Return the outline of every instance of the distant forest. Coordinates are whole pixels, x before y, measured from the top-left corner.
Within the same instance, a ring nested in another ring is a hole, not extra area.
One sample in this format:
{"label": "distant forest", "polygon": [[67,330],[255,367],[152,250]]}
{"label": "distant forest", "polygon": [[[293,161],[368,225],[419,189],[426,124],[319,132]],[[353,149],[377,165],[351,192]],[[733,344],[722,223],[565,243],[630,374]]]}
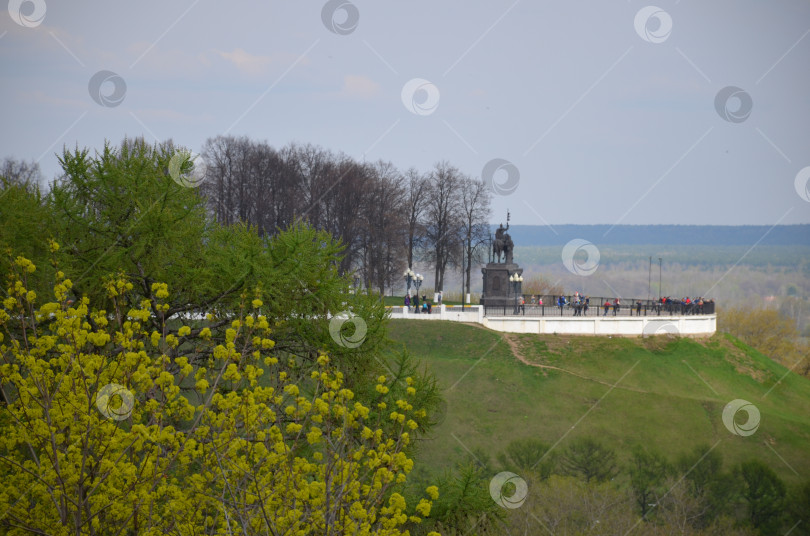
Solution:
{"label": "distant forest", "polygon": [[[760,226],[659,225],[566,225],[511,225],[509,231],[516,246],[561,246],[576,238],[588,240],[599,246],[606,245],[646,245],[651,244],[684,245],[735,246],[799,245],[810,246],[810,224],[798,225]],[[498,225],[491,225],[493,234]]]}
{"label": "distant forest", "polygon": [[[789,268],[810,278],[810,246],[802,245],[764,245],[760,243],[756,245],[699,245],[692,244],[682,245],[658,244],[606,244],[595,242],[601,254],[599,262],[601,268],[614,267],[622,268],[641,267],[646,269],[649,256],[656,264],[661,256],[664,266],[679,264],[685,266],[720,267],[728,268],[735,265],[765,268],[769,266]],[[562,268],[561,259],[562,245],[535,246],[525,246],[519,243],[515,249],[515,261],[522,265],[550,265],[559,264]]]}

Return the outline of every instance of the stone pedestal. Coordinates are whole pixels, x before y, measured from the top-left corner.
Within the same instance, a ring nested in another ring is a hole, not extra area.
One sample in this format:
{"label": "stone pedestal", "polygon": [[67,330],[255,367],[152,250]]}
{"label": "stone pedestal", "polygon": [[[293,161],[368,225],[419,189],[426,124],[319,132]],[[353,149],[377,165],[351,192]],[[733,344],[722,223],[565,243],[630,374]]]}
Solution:
{"label": "stone pedestal", "polygon": [[509,277],[516,273],[521,275],[524,270],[514,263],[489,263],[482,268],[483,280],[483,288],[481,304],[487,306],[513,306],[515,303],[515,296],[513,287],[513,283],[509,282]]}

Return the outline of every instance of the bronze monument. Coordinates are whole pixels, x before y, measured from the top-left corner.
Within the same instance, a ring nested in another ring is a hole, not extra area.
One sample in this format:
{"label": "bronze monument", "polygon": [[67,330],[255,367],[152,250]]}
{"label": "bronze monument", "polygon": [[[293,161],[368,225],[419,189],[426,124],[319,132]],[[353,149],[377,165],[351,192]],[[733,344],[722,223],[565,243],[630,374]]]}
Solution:
{"label": "bronze monument", "polygon": [[[492,245],[488,264],[482,268],[483,280],[483,288],[481,300],[481,304],[487,306],[514,306],[516,298],[515,290],[509,279],[514,274],[522,275],[523,269],[514,263],[513,256],[514,244],[508,232],[510,216],[507,212],[507,224],[505,228],[501,223],[495,234],[494,240],[491,239]],[[520,293],[520,287],[516,290]]]}

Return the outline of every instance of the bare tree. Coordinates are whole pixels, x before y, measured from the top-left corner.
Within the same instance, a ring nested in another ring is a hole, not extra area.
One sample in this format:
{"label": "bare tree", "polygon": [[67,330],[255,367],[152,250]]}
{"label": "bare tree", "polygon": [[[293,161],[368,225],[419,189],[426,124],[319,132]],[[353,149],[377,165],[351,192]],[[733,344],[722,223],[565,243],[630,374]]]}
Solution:
{"label": "bare tree", "polygon": [[429,185],[428,178],[419,173],[416,169],[410,168],[404,175],[406,195],[405,196],[405,206],[407,213],[407,259],[409,268],[413,266],[414,249],[420,248],[424,240],[425,232],[425,228],[422,217],[426,209],[426,200],[429,189]]}
{"label": "bare tree", "polygon": [[491,197],[490,190],[481,180],[474,180],[466,177],[461,180],[460,189],[460,196],[461,234],[463,246],[462,255],[463,281],[462,305],[465,301],[465,295],[470,292],[471,276],[471,268],[473,263],[478,263],[482,261],[483,245],[488,244],[489,225],[488,220],[491,213]]}
{"label": "bare tree", "polygon": [[255,207],[250,223],[256,225],[258,232],[262,235],[275,233],[277,229],[286,228],[290,216],[283,214],[284,199],[283,183],[281,179],[284,167],[284,162],[280,154],[266,143],[256,145],[252,148],[251,163],[251,201]]}
{"label": "bare tree", "polygon": [[554,282],[542,275],[534,275],[528,277],[522,285],[523,293],[541,296],[548,296],[559,295],[564,292],[564,287],[559,281]]}
{"label": "bare tree", "polygon": [[203,155],[207,165],[206,176],[202,188],[209,201],[209,207],[215,219],[224,224],[231,224],[240,221],[250,221],[250,215],[246,205],[248,196],[247,184],[249,173],[249,161],[253,143],[247,137],[219,136],[207,141],[204,147]]}
{"label": "bare tree", "polygon": [[325,199],[332,189],[329,180],[331,176],[330,169],[335,158],[331,153],[323,149],[308,144],[303,146],[291,146],[291,151],[294,155],[294,168],[298,175],[296,183],[300,186],[300,196],[297,213],[300,219],[304,219],[317,228],[324,228],[323,216]]}
{"label": "bare tree", "polygon": [[294,147],[280,153],[264,142],[254,142],[245,137],[220,136],[207,140],[202,153],[207,166],[206,176],[201,189],[208,200],[209,209],[213,217],[223,223],[229,224],[241,221],[256,226],[261,234],[274,234],[278,228],[286,228],[293,220],[299,201],[302,182],[299,173],[299,156]]}
{"label": "bare tree", "polygon": [[401,175],[390,162],[379,161],[375,164],[366,166],[372,178],[364,199],[363,211],[366,233],[364,263],[367,284],[375,285],[382,295],[402,268],[404,253],[404,237],[405,221],[401,210],[404,194]]}
{"label": "bare tree", "polygon": [[460,250],[458,209],[460,196],[459,187],[461,179],[461,175],[458,169],[444,161],[436,164],[430,174],[427,208],[425,215],[426,241],[427,254],[434,266],[434,272],[435,290],[442,290],[444,285],[444,277],[447,266],[455,261]]}
{"label": "bare tree", "polygon": [[11,185],[20,186],[29,191],[38,190],[43,179],[38,163],[34,161],[27,162],[22,160],[17,160],[10,157],[6,157],[0,166],[0,188],[4,188]]}
{"label": "bare tree", "polygon": [[427,259],[435,268],[435,289],[443,289],[446,267],[460,265],[466,273],[465,284],[469,293],[471,265],[477,257],[481,238],[489,212],[489,195],[482,184],[473,183],[447,162],[437,163],[429,174],[424,175],[412,168],[404,176],[390,163],[360,164],[345,155],[334,153],[313,145],[290,144],[277,150],[262,142],[254,142],[246,137],[218,136],[207,141],[203,153],[207,166],[206,179],[201,189],[207,199],[211,215],[223,224],[243,222],[256,226],[262,234],[272,234],[298,220],[305,220],[315,228],[327,230],[345,246],[338,270],[345,274],[358,269],[367,288],[374,286],[382,293],[393,286],[404,263],[412,267],[416,256]]}
{"label": "bare tree", "polygon": [[327,181],[330,185],[331,189],[325,197],[323,203],[323,213],[324,229],[335,237],[340,239],[345,249],[339,267],[340,273],[347,273],[362,264],[362,252],[361,248],[364,227],[360,208],[366,204],[364,200],[373,184],[373,177],[364,167],[359,165],[348,157],[342,156],[339,160],[333,161],[328,168],[328,174]]}

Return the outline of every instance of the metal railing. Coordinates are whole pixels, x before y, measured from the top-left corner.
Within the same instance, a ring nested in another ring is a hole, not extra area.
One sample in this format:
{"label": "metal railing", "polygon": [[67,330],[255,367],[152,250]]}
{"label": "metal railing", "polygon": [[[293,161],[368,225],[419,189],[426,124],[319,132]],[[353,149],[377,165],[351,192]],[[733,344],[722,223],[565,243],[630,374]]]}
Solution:
{"label": "metal railing", "polygon": [[[558,296],[542,296],[542,305],[538,305],[536,296],[534,303],[530,303],[530,296],[524,296],[525,305],[512,305],[484,306],[484,316],[588,316],[592,317],[601,316],[678,316],[708,314],[715,314],[715,302],[711,301],[684,303],[679,300],[663,303],[656,300],[621,299],[618,306],[614,304],[614,299],[601,297],[590,297],[588,304],[583,298],[578,304],[572,296],[566,297],[566,304],[561,306],[557,303]],[[611,306],[604,308],[605,301],[610,301]]]}

